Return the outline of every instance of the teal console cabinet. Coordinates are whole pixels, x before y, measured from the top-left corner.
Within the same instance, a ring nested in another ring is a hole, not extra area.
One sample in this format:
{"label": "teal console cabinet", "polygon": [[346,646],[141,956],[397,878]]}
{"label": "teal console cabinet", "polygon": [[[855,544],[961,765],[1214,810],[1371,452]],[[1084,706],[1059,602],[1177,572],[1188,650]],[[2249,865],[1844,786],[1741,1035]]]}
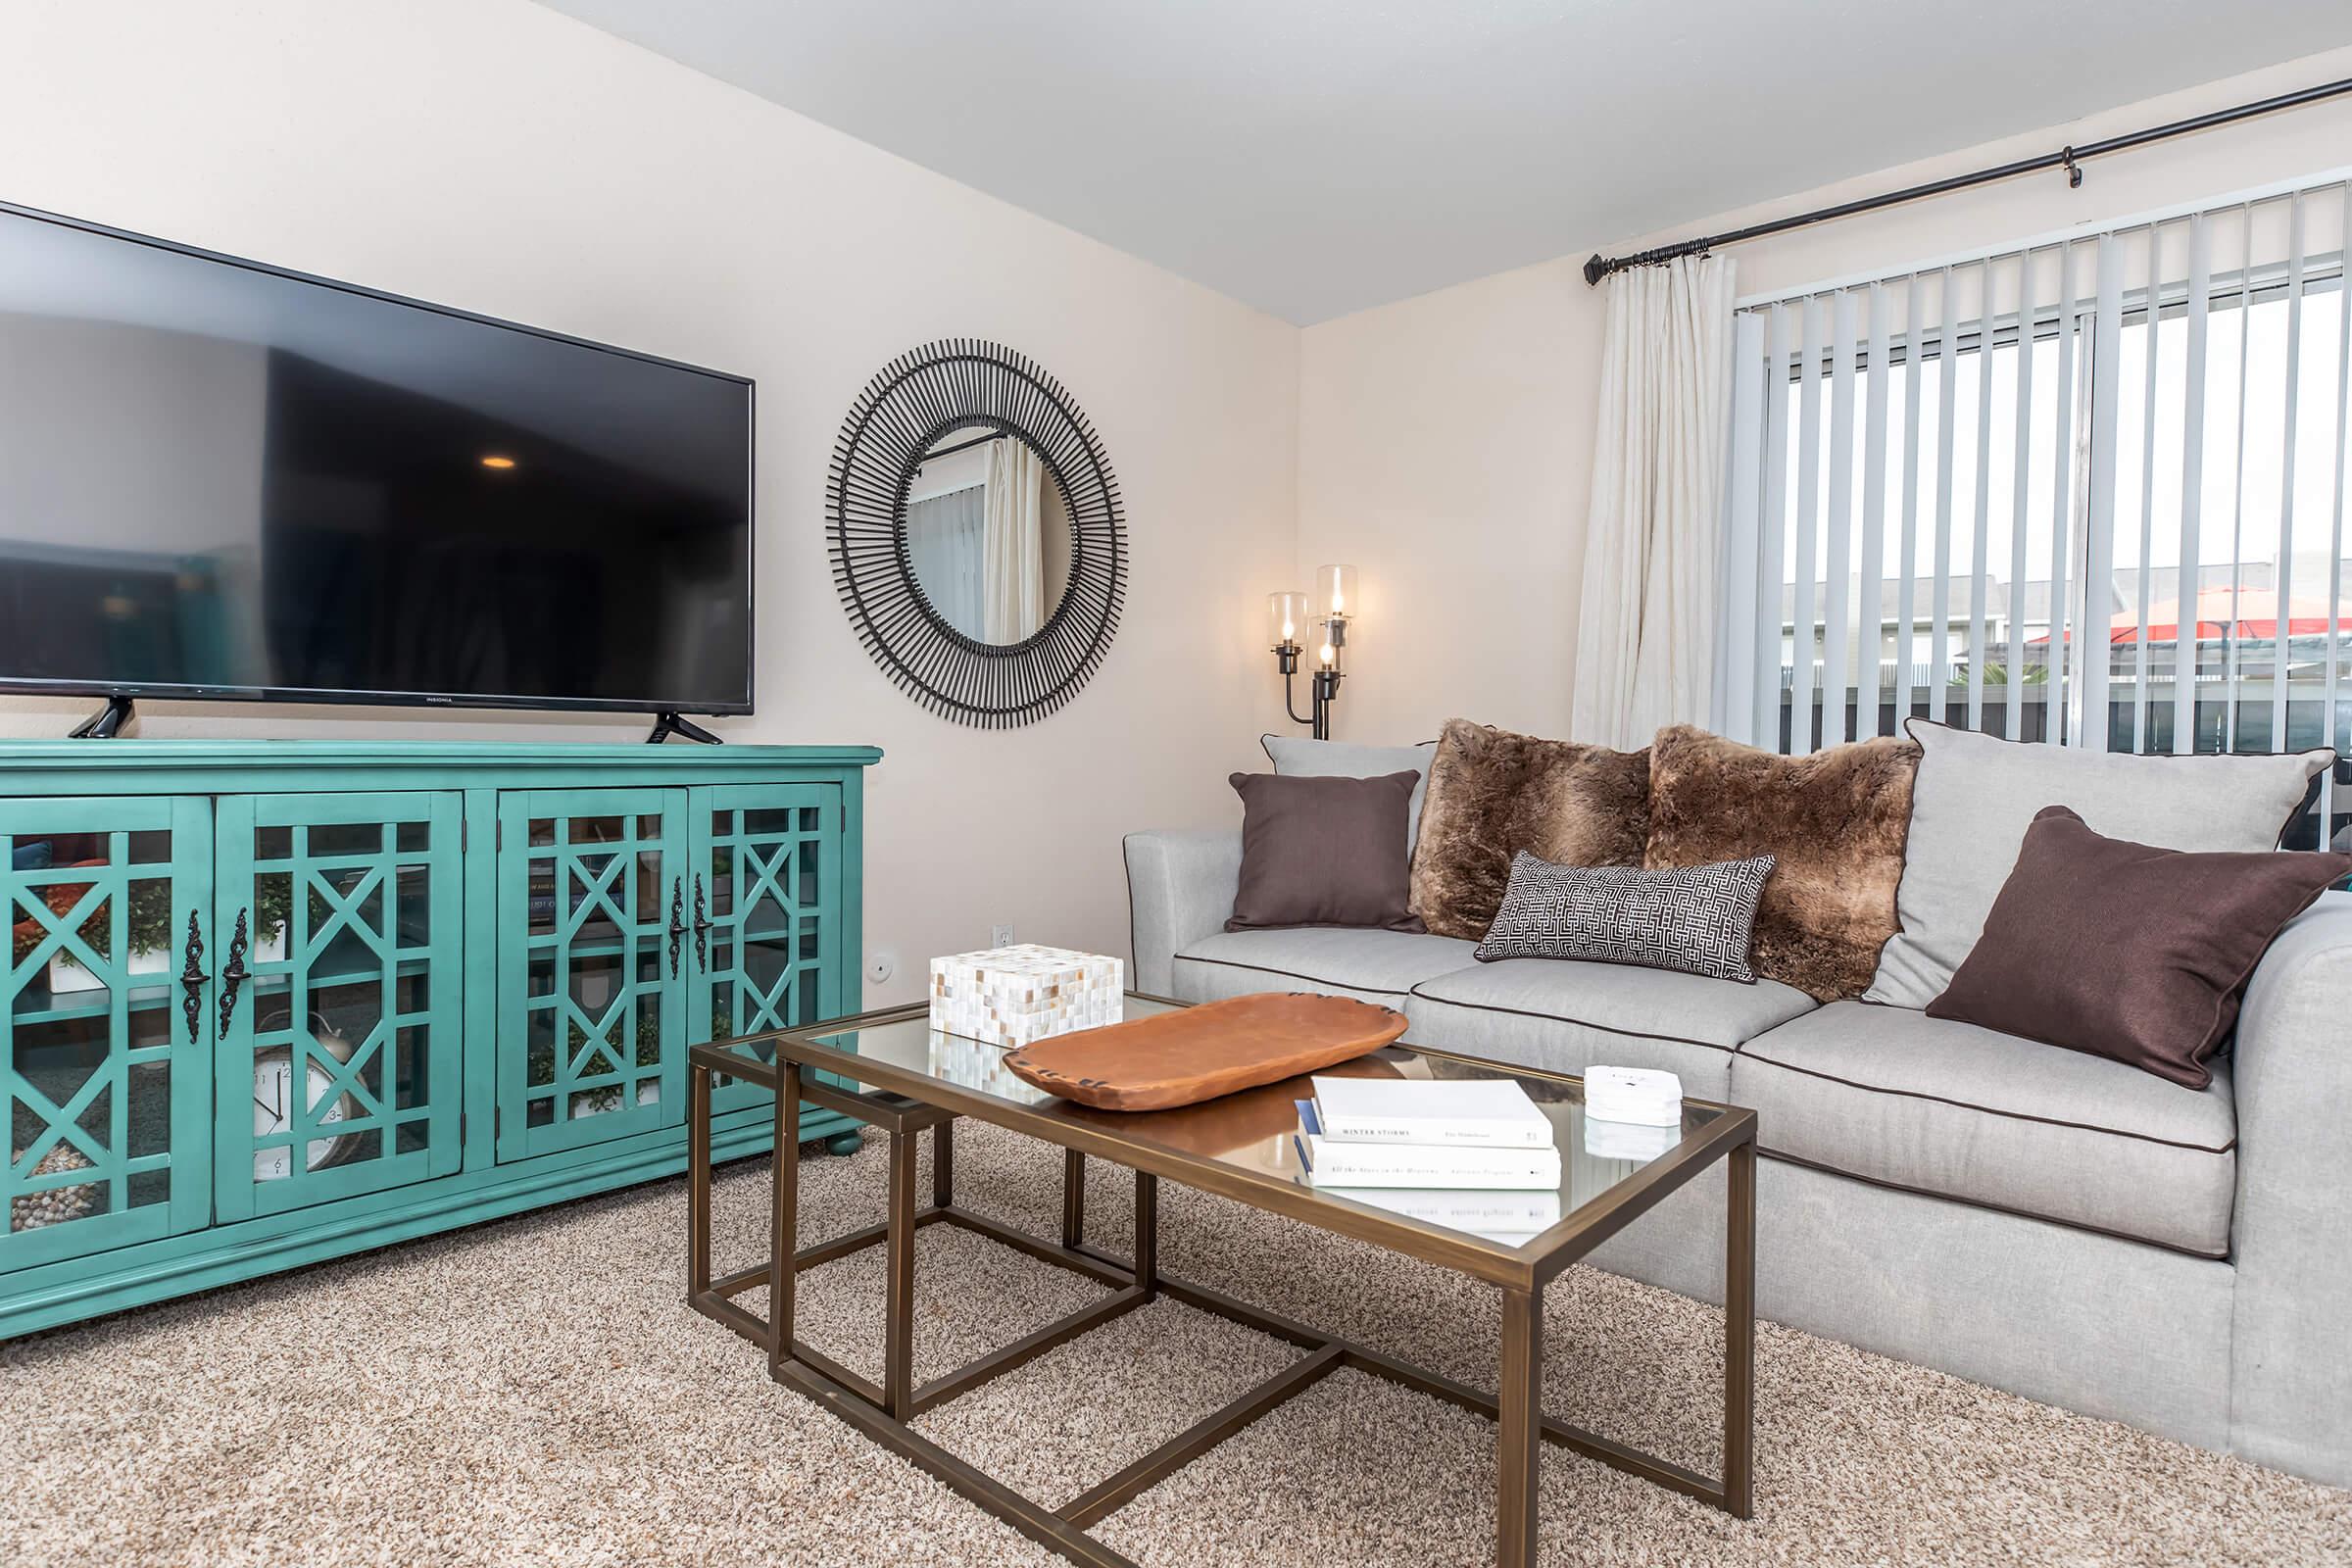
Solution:
{"label": "teal console cabinet", "polygon": [[[11,941],[0,990],[0,1339],[682,1171],[687,1047],[701,1041],[810,1023],[856,1010],[859,980],[861,783],[872,748],[44,740],[0,742],[0,911]],[[761,1152],[773,1124],[761,1091],[730,1084],[715,1099],[714,1155]],[[803,1134],[847,1144],[856,1124],[805,1105]]]}

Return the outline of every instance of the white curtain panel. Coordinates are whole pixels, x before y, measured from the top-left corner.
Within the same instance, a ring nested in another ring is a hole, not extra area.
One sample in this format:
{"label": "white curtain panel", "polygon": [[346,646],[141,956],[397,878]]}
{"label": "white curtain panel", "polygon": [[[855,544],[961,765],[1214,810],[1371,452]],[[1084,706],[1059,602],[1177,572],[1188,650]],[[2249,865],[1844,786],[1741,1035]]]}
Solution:
{"label": "white curtain panel", "polygon": [[1707,721],[1714,664],[1720,494],[1725,463],[1735,266],[1729,258],[1705,257],[1627,270],[1609,277],[1602,371],[1574,686],[1573,732],[1578,738],[1625,750],[1646,745],[1657,728],[1668,723]]}
{"label": "white curtain panel", "polygon": [[906,552],[915,576],[935,608],[957,630],[976,637],[984,630],[983,555],[985,487],[973,486],[909,503],[906,514]]}
{"label": "white curtain panel", "polygon": [[1042,520],[1043,461],[1023,443],[1006,437],[990,445],[983,537],[985,567],[984,640],[997,645],[1014,644],[1033,636],[1042,625],[1045,612]]}

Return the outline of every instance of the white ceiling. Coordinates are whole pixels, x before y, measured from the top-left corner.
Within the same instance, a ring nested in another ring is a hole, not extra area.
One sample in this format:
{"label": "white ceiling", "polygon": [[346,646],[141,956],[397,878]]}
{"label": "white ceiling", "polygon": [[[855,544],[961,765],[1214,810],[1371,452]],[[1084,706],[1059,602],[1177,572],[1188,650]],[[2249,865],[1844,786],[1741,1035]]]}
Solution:
{"label": "white ceiling", "polygon": [[2343,0],[554,0],[546,4],[1299,324],[1392,300],[2352,42],[2352,5]]}

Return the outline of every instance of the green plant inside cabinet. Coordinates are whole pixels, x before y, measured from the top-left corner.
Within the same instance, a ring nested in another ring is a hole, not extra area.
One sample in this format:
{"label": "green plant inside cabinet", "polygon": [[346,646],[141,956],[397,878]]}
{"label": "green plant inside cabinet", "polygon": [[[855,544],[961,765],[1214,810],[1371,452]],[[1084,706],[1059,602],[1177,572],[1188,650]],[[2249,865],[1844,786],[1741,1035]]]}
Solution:
{"label": "green plant inside cabinet", "polygon": [[4,996],[0,996],[0,1100],[9,1120],[0,1189],[8,1219],[0,1238],[0,1270],[24,1268],[196,1229],[209,1220],[208,1164],[212,1081],[208,910],[212,864],[211,802],[200,797],[55,798],[11,803],[0,822],[0,900],[11,935]]}
{"label": "green plant inside cabinet", "polygon": [[215,1137],[215,1202],[224,1222],[392,1187],[457,1171],[462,1161],[463,918],[462,794],[419,792],[221,797],[216,808],[215,930],[221,934],[217,988],[219,1100]]}
{"label": "green plant inside cabinet", "polygon": [[515,1159],[681,1122],[688,1020],[686,877],[689,792],[683,788],[507,791],[499,800],[499,1159]]}
{"label": "green plant inside cabinet", "polygon": [[[855,1009],[843,1005],[841,962],[841,793],[838,787],[813,784],[715,786],[694,791],[695,879],[692,893],[695,973],[690,1037],[702,1041],[799,1027]],[[721,1080],[713,1089],[713,1109],[722,1112],[772,1102],[767,1090]]]}

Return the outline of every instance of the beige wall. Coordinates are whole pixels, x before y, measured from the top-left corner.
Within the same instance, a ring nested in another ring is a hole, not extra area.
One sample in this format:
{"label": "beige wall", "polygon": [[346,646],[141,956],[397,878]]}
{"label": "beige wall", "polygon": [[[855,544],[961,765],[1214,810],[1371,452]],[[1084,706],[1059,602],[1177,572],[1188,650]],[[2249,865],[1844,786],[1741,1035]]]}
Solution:
{"label": "beige wall", "polygon": [[[1262,583],[1286,574],[1292,558],[1298,334],[1291,326],[522,0],[13,1],[0,9],[0,197],[747,374],[759,379],[759,715],[722,726],[737,741],[877,743],[889,756],[870,777],[866,944],[900,959],[875,1001],[917,995],[929,955],[980,946],[998,920],[1031,939],[1124,953],[1129,938],[1117,840],[1135,825],[1221,822],[1233,811],[1224,773],[1250,763],[1276,702],[1258,649]],[[860,650],[833,595],[821,532],[824,468],[838,423],[866,378],[896,353],[943,334],[995,337],[1034,356],[1064,381],[1102,434],[1127,505],[1134,558],[1125,620],[1106,664],[1079,699],[1047,722],[1000,734],[948,725],[902,698]],[[146,734],[637,740],[643,722],[153,705],[141,710]],[[57,735],[88,706],[0,698],[0,734]]]}
{"label": "beige wall", "polygon": [[[1123,952],[1128,938],[1117,840],[1129,827],[1232,821],[1225,772],[1261,763],[1253,737],[1281,721],[1263,640],[1263,595],[1335,559],[1361,565],[1363,610],[1338,729],[1362,740],[1425,739],[1452,712],[1545,733],[1566,731],[1600,303],[1568,257],[1300,331],[522,0],[13,1],[0,10],[0,197],[745,373],[760,379],[760,714],[724,727],[741,741],[876,742],[890,754],[870,779],[867,948],[897,955],[899,975],[868,1000],[912,996],[929,955],[979,945],[997,920],[1033,939]],[[1104,436],[1128,505],[1134,559],[1126,618],[1106,665],[1076,703],[1043,724],[1001,734],[948,726],[900,697],[859,649],[832,594],[821,538],[823,469],[838,421],[872,369],[919,340],[950,334],[994,336],[1037,357],[1066,382]],[[2096,163],[2079,193],[2054,174],[1740,249],[1743,292],[1799,285],[2352,162],[2352,105],[2336,104]],[[634,740],[635,721],[150,705],[143,733]],[[2348,74],[2348,51],[1773,204],[1785,212]],[[61,734],[84,706],[0,698],[0,734]]]}
{"label": "beige wall", "polygon": [[[1338,734],[1369,742],[1424,739],[1451,714],[1552,735],[1567,735],[1601,324],[1600,292],[1587,288],[1579,269],[1592,249],[1613,254],[1894,189],[2352,75],[2351,48],[1642,237],[1595,240],[1577,254],[1305,329],[1300,362],[1298,581],[1323,561],[1358,564],[1366,614],[1351,651],[1355,674],[1338,710]],[[2130,215],[2352,165],[2352,100],[2339,100],[2090,162],[2079,191],[2054,172],[1736,247],[1740,294],[1779,292]]]}

